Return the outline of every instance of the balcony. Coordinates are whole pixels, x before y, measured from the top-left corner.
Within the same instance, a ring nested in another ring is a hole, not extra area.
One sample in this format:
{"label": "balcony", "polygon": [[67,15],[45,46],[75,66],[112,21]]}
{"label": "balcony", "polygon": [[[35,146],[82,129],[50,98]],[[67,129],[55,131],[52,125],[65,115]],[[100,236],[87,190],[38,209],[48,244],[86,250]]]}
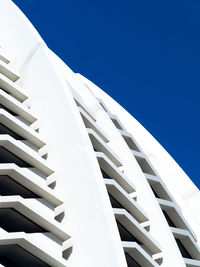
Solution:
{"label": "balcony", "polygon": [[13,138],[8,135],[0,135],[0,162],[3,163],[14,163],[20,167],[27,168],[35,167],[36,168],[43,173],[48,176],[54,173],[47,165],[47,162],[43,159],[34,151],[26,145],[21,142],[22,141],[17,141]]}
{"label": "balcony", "polygon": [[82,108],[93,121],[96,122],[97,118],[96,120],[96,115],[84,104],[81,100],[76,97],[74,97],[75,103],[76,101],[77,106]]}
{"label": "balcony", "polygon": [[113,114],[108,115],[110,116],[110,118],[115,126],[118,130],[124,130],[124,128],[120,121],[119,121],[118,117]]}
{"label": "balcony", "polygon": [[179,229],[179,228],[170,227],[175,239],[178,240],[177,244],[183,257],[186,258],[185,256],[188,256],[188,258],[199,261],[200,261],[200,249],[196,242],[188,230]]}
{"label": "balcony", "polygon": [[7,196],[18,195],[24,198],[39,198],[39,196],[34,193],[30,190],[14,180],[10,177],[7,175],[0,175],[0,195],[3,196]]}
{"label": "balcony", "polygon": [[[148,221],[148,217],[144,210],[138,205],[136,201],[129,196],[126,192],[116,181],[108,179],[104,179],[105,181],[106,186],[107,190],[110,195],[115,201],[116,199],[119,204],[118,203],[118,208],[122,208],[128,211],[139,223],[143,223]],[[111,200],[112,206],[117,209],[116,202],[113,202],[112,204],[112,199]]]}
{"label": "balcony", "polygon": [[45,245],[42,245],[36,237],[37,234],[31,235],[21,232],[19,233],[0,233],[0,262],[7,267],[12,267],[16,266],[27,267],[27,266],[34,267],[46,267],[51,266],[66,267],[68,262],[64,259],[51,248],[51,242],[46,241]]}
{"label": "balcony", "polygon": [[[149,233],[141,227],[141,226],[128,212],[122,209],[113,209],[116,220],[118,222],[126,229],[126,231],[130,233],[134,238],[132,241],[135,242],[135,240],[141,244],[143,244],[146,248],[152,255],[156,254],[161,253],[161,248]],[[129,235],[130,240],[131,241],[131,236]],[[121,240],[124,241],[130,241],[128,240]]]}
{"label": "balcony", "polygon": [[[135,188],[135,187],[131,181],[112,163],[104,154],[100,152],[96,152],[97,159],[100,167],[104,172],[108,174],[108,176],[116,181],[127,193],[131,193],[136,191]],[[106,178],[105,176],[104,178]]]}
{"label": "balcony", "polygon": [[24,105],[10,95],[6,93],[1,89],[0,90],[0,104],[4,106],[4,109],[11,113],[14,113],[15,116],[19,116],[28,123],[31,124],[37,120],[36,117],[31,114],[30,109],[29,109]]}
{"label": "balcony", "polygon": [[[7,191],[11,193],[18,192],[22,197],[26,198],[26,196],[37,196],[37,195],[42,198],[43,198],[54,206],[57,207],[63,204],[63,202],[61,201],[53,190],[47,186],[46,181],[42,179],[37,175],[32,172],[27,172],[27,170],[23,169],[12,163],[10,164],[0,164],[0,176],[3,176],[2,183],[4,183],[7,188],[6,188]],[[16,184],[12,184],[10,181],[6,186],[7,180],[6,182],[7,177],[18,184],[18,187],[12,188]],[[8,187],[9,187],[11,188],[9,190]],[[2,186],[2,190],[3,192],[3,188]],[[6,195],[6,193],[3,194]]]}
{"label": "balcony", "polygon": [[39,137],[39,134],[22,122],[16,118],[4,109],[0,109],[0,134],[7,134],[18,140],[27,140],[32,144],[39,149],[45,146],[45,142]]}
{"label": "balcony", "polygon": [[5,91],[10,94],[21,102],[25,101],[28,98],[21,88],[17,84],[13,82],[9,79],[0,73],[0,88],[1,88]]}
{"label": "balcony", "polygon": [[[36,203],[36,200],[25,199],[19,196],[2,196],[0,203],[0,214],[2,214],[1,219],[1,226],[10,227],[3,230],[16,232],[17,231],[25,231],[25,230],[33,232],[49,232],[59,240],[63,242],[69,239],[69,236],[65,232],[61,225],[51,216],[52,212],[47,210],[47,207],[40,203]],[[5,221],[2,219],[5,214]],[[16,220],[16,224],[12,223]],[[8,225],[5,225],[7,221]]]}
{"label": "balcony", "polygon": [[105,154],[112,162],[114,164],[118,167],[121,167],[122,165],[121,159],[118,158],[118,157],[107,145],[92,129],[88,129],[88,134],[92,143],[92,144],[94,148],[97,152],[101,152]]}
{"label": "balcony", "polygon": [[79,110],[84,123],[86,128],[90,128],[91,129],[101,138],[102,138],[103,141],[107,143],[108,141],[109,143],[109,138],[107,136],[103,131],[94,121],[94,120],[91,119],[90,116],[88,116],[86,112],[80,107],[79,106]]}
{"label": "balcony", "polygon": [[[138,243],[134,242],[122,242],[123,247],[127,261],[128,267],[139,267],[137,266],[146,267],[157,267],[159,266],[152,258]],[[134,262],[133,260],[134,258]]]}
{"label": "balcony", "polygon": [[124,130],[119,130],[119,131],[121,134],[124,140],[129,148],[130,149],[134,151],[140,152],[139,146],[137,145],[135,140],[131,134]]}
{"label": "balcony", "polygon": [[158,199],[158,202],[163,212],[168,219],[169,220],[167,220],[170,226],[178,228],[185,230],[188,230],[195,240],[196,242],[197,238],[193,231],[187,222],[184,218],[182,214],[180,209],[179,209],[178,205],[172,202],[161,199]]}
{"label": "balcony", "polygon": [[19,79],[19,74],[9,65],[11,64],[6,64],[4,61],[0,60],[0,73],[2,74],[12,81],[15,82]]}
{"label": "balcony", "polygon": [[145,173],[145,177],[146,177],[151,187],[154,194],[157,198],[160,198],[168,201],[172,201],[172,199],[171,195],[166,187],[162,181],[158,176],[152,175]]}

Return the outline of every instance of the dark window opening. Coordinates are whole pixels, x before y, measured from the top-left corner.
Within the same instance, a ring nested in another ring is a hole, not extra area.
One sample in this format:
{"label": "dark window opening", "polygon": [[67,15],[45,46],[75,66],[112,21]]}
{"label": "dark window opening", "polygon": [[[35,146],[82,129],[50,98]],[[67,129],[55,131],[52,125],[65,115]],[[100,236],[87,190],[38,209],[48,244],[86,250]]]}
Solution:
{"label": "dark window opening", "polygon": [[37,224],[20,213],[14,209],[12,208],[0,208],[0,227],[4,229],[5,231],[10,232],[17,232],[36,233],[43,233],[48,231],[41,227]]}
{"label": "dark window opening", "polygon": [[135,151],[140,152],[139,148],[137,146],[131,137],[122,135],[123,138],[126,143],[130,149],[134,150]]}
{"label": "dark window opening", "polygon": [[163,185],[158,182],[159,183],[150,183],[150,186],[156,198],[164,199],[165,200],[172,201],[166,190],[164,189]]}
{"label": "dark window opening", "polygon": [[108,111],[104,105],[103,103],[99,102],[99,103],[105,111],[105,112],[109,112]]}
{"label": "dark window opening", "polygon": [[121,223],[117,221],[117,224],[120,236],[122,241],[127,241],[136,242],[141,245],[142,243],[127,230]]}
{"label": "dark window opening", "polygon": [[113,208],[119,208],[124,209],[124,207],[110,194],[108,194],[110,199],[111,204]]}
{"label": "dark window opening", "polygon": [[177,244],[182,256],[185,258],[193,259],[191,255],[189,253],[185,247],[179,239],[175,239]]}
{"label": "dark window opening", "polygon": [[4,109],[5,110],[10,113],[10,114],[14,116],[18,116],[18,114],[17,114],[8,108],[4,106],[4,105],[0,103],[0,108]]}
{"label": "dark window opening", "polygon": [[21,247],[17,245],[0,245],[0,263],[5,266],[8,267],[25,267],[29,266],[30,267],[50,267],[50,265],[49,265],[30,253]]}
{"label": "dark window opening", "polygon": [[160,198],[156,191],[151,187],[153,186],[150,186],[156,198]]}
{"label": "dark window opening", "polygon": [[19,267],[17,266],[21,267],[19,265],[12,261],[12,259],[10,259],[6,256],[5,255],[1,256],[0,254],[0,263],[4,265],[4,266],[13,267]]}
{"label": "dark window opening", "polygon": [[102,176],[105,178],[112,179],[105,171],[101,169]]}
{"label": "dark window opening", "polygon": [[10,95],[12,94],[1,87],[0,88],[1,90]]}
{"label": "dark window opening", "polygon": [[112,121],[117,129],[122,130],[123,130],[123,129],[117,120],[113,118],[111,118]]}
{"label": "dark window opening", "polygon": [[14,163],[20,167],[28,167],[26,168],[34,167],[32,166],[17,156],[11,152],[9,151],[5,148],[1,146],[0,147],[0,163]]}
{"label": "dark window opening", "polygon": [[128,267],[142,267],[139,263],[132,258],[128,253],[125,253],[125,255]]}
{"label": "dark window opening", "polygon": [[35,194],[27,188],[22,185],[8,176],[6,175],[0,175],[0,195],[2,196],[19,195],[24,198],[39,198],[39,196]]}
{"label": "dark window opening", "polygon": [[22,137],[16,133],[12,130],[5,126],[4,124],[0,123],[0,134],[7,134],[16,139],[17,140],[24,140],[26,139]]}
{"label": "dark window opening", "polygon": [[148,174],[156,176],[155,175],[155,174],[153,170],[149,164],[146,159],[136,156],[135,157],[135,158],[138,163],[140,167],[143,172],[143,173],[147,173]]}
{"label": "dark window opening", "polygon": [[169,226],[173,227],[177,227],[176,226],[169,216],[164,210],[163,213],[165,217],[167,222],[168,222]]}

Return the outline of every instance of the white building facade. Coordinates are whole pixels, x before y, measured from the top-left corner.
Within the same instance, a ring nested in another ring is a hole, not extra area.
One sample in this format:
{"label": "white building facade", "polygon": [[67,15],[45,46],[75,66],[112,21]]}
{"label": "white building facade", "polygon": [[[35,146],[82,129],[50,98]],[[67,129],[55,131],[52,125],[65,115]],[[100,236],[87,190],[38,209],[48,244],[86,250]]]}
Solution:
{"label": "white building facade", "polygon": [[14,266],[33,267],[58,266],[81,267],[141,267],[158,266],[167,267],[200,266],[200,193],[198,189],[164,149],[133,117],[101,89],[79,74],[75,73],[56,56],[47,46],[28,20],[11,0],[0,0],[0,196],[0,266],[10,267]]}

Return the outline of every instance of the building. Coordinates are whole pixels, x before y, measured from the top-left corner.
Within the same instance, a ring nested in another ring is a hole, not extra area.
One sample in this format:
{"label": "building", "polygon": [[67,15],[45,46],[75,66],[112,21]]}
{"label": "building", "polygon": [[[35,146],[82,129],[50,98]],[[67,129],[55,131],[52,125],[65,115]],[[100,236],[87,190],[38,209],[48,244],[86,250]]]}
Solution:
{"label": "building", "polygon": [[200,266],[200,212],[199,208],[200,194],[197,188],[165,150],[133,117],[102,90],[79,74],[75,73],[67,66],[50,50],[25,16],[10,0],[0,0],[0,162],[0,264],[7,267],[14,266],[32,267],[55,266],[86,267],[133,267],[137,266],[188,267]]}

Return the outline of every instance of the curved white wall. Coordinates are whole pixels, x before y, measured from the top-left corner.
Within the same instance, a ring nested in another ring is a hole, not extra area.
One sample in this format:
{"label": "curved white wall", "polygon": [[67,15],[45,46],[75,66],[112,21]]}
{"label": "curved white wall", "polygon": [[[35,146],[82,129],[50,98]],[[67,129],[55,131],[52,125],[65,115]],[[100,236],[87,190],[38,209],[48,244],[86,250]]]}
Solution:
{"label": "curved white wall", "polygon": [[[27,94],[30,98],[30,111],[34,113],[38,119],[38,125],[40,129],[40,134],[47,144],[48,156],[47,162],[55,171],[56,183],[55,192],[65,202],[65,216],[61,223],[65,230],[72,238],[73,251],[68,260],[68,266],[75,267],[81,266],[88,267],[118,267],[127,266],[113,211],[108,196],[104,180],[101,174],[96,156],[86,129],[74,100],[76,96],[96,117],[96,124],[109,138],[108,151],[114,151],[117,159],[122,162],[122,166],[117,168],[136,186],[137,202],[148,215],[151,230],[142,234],[144,241],[152,238],[152,244],[148,246],[163,258],[162,266],[186,266],[183,258],[177,246],[172,232],[169,227],[158,202],[153,193],[145,176],[132,153],[125,143],[123,138],[110,119],[110,114],[103,109],[97,98],[101,98],[111,112],[117,116],[128,132],[132,135],[167,188],[181,209],[186,220],[196,235],[199,241],[200,229],[195,216],[199,219],[199,215],[195,211],[199,202],[199,192],[192,182],[168,154],[148,132],[129,114],[118,104],[99,88],[85,78],[78,74],[74,74],[47,46],[27,19],[15,5],[9,0],[1,0],[0,5],[0,43],[5,53],[11,60],[11,65],[19,72],[21,77],[17,83]],[[186,202],[193,208],[194,217],[187,206]],[[153,260],[153,265],[144,266],[158,266]],[[159,254],[161,248],[162,254]],[[33,128],[37,127],[33,124]]]}

